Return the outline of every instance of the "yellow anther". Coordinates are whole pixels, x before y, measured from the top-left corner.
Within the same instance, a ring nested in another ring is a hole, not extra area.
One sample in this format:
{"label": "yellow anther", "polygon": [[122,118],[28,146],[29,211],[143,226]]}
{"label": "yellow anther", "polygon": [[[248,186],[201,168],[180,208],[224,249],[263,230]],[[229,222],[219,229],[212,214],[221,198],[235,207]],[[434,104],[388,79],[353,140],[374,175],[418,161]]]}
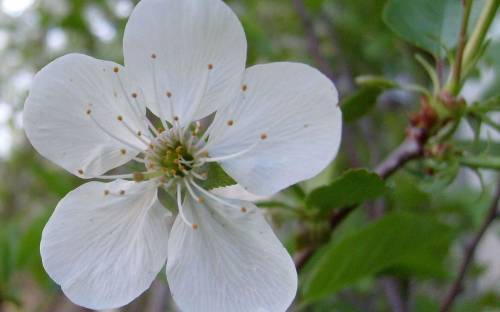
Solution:
{"label": "yellow anther", "polygon": [[157,129],[160,134],[164,132],[166,130],[162,127],[160,127]]}
{"label": "yellow anther", "polygon": [[135,172],[134,174],[133,172],[133,179],[135,182],[139,182],[144,181],[145,178],[143,173],[139,172]]}
{"label": "yellow anther", "polygon": [[201,155],[199,156],[204,157],[208,157],[209,155],[208,151],[205,151],[199,154]]}
{"label": "yellow anther", "polygon": [[175,149],[176,153],[180,154],[183,150],[183,146],[179,146]]}

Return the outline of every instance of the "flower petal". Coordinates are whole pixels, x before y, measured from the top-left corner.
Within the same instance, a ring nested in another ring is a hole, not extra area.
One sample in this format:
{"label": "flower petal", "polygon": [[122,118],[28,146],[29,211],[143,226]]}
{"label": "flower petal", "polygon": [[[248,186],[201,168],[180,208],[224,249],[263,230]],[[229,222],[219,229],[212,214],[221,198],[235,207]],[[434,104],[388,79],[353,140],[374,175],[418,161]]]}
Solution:
{"label": "flower petal", "polygon": [[[145,124],[140,115],[145,115],[145,106],[131,107],[133,89],[124,69],[115,63],[98,60],[81,54],[70,54],[57,59],[41,70],[34,79],[33,86],[24,108],[24,123],[27,136],[37,151],[45,157],[72,173],[82,177],[95,177],[127,162],[145,146],[132,132],[140,132],[146,134]],[[118,121],[118,116],[122,116],[123,122]],[[125,122],[132,130],[126,129]],[[125,94],[124,89],[131,93]]]}
{"label": "flower petal", "polygon": [[241,156],[220,163],[229,174],[249,191],[259,195],[270,195],[292,184],[315,176],[329,164],[336,155],[340,144],[342,123],[341,112],[338,106],[338,94],[332,82],[318,71],[306,65],[294,63],[274,63],[266,65],[260,65],[248,68],[239,100],[218,112],[210,131],[210,137],[207,148],[211,157],[220,157],[237,153],[256,144],[250,151]]}
{"label": "flower petal", "polygon": [[66,295],[76,304],[93,309],[103,309],[119,307],[128,303],[138,296],[148,288],[165,263],[167,257],[169,232],[172,221],[169,212],[161,206],[157,198],[157,189],[153,182],[136,183],[128,181],[119,180],[109,183],[89,182],[71,192],[60,201],[42,234],[41,249],[43,264],[50,277],[59,284]]}
{"label": "flower petal", "polygon": [[[245,69],[247,44],[243,29],[238,19],[228,6],[222,0],[143,0],[137,5],[126,26],[124,38],[124,50],[125,66],[138,78],[148,98],[148,106],[154,113],[172,121],[172,115],[179,117],[182,125],[206,116],[230,102],[237,91]],[[161,114],[158,105],[161,104]]]}
{"label": "flower petal", "polygon": [[169,258],[167,264],[167,277],[174,300],[184,312],[197,311],[216,312],[235,311],[244,312],[267,311],[279,312],[287,309],[295,296],[297,288],[297,272],[290,256],[277,238],[257,207],[248,202],[233,200],[228,201],[243,208],[244,212],[237,208],[224,206],[209,199],[202,206],[188,197],[184,204],[185,215],[200,227],[194,230],[177,218],[174,224],[169,242]]}

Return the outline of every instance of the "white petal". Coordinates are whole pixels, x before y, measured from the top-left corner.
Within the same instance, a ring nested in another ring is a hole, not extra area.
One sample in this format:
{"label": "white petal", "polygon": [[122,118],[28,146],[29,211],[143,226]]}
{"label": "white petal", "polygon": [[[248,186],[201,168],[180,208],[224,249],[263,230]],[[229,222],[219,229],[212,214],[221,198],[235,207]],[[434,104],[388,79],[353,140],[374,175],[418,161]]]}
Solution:
{"label": "white petal", "polygon": [[[140,131],[146,133],[141,115],[145,114],[145,106],[132,107],[132,93],[139,92],[130,88],[131,84],[123,68],[112,62],[103,61],[79,54],[70,54],[57,59],[41,70],[35,77],[31,91],[24,108],[24,124],[27,136],[37,151],[45,157],[72,173],[82,177],[94,177],[102,174],[129,161],[145,145],[121,122],[116,117],[121,116],[134,132]],[[119,70],[118,74],[114,72],[115,68]],[[102,128],[97,125],[93,117]],[[121,149],[126,150],[124,155]],[[122,142],[128,142],[131,146]]]}
{"label": "white petal", "polygon": [[253,144],[257,144],[252,150],[242,156],[220,163],[227,172],[250,192],[260,195],[270,195],[288,186],[316,175],[330,163],[336,155],[340,144],[342,123],[341,111],[338,106],[338,94],[332,82],[318,71],[306,65],[294,63],[274,63],[250,67],[245,74],[244,83],[239,100],[216,114],[216,118],[210,130],[210,137],[208,148],[211,157],[218,157],[234,154],[247,148]]}
{"label": "white petal", "polygon": [[[66,295],[76,304],[93,309],[103,309],[119,307],[128,303],[138,296],[148,288],[165,263],[167,257],[169,232],[172,221],[169,213],[157,200],[157,189],[152,182],[137,183],[128,181],[118,180],[110,183],[90,182],[74,190],[61,200],[45,228],[42,235],[41,250],[43,264],[50,277],[59,284]],[[107,189],[111,194],[105,195]]]}
{"label": "white petal", "polygon": [[235,207],[227,207],[207,199],[204,206],[186,198],[185,209],[187,217],[200,226],[195,231],[177,218],[174,224],[169,242],[169,258],[167,264],[167,278],[175,301],[183,312],[199,311],[214,312],[247,312],[264,311],[281,312],[287,309],[295,296],[297,288],[297,273],[291,258],[257,208],[251,203],[234,200],[230,202],[246,209],[246,213]]}
{"label": "white petal", "polygon": [[[246,38],[241,24],[229,7],[220,0],[143,0],[137,5],[128,22],[124,37],[124,51],[125,65],[140,80],[141,86],[147,94],[149,108],[159,116],[160,112],[157,103],[161,104],[161,111],[167,120],[172,120],[172,114],[179,117],[182,124],[207,116],[223,105],[229,103],[236,94],[244,72],[246,60]],[[167,92],[171,93],[172,97],[168,99]],[[214,69],[209,70],[210,64]]]}

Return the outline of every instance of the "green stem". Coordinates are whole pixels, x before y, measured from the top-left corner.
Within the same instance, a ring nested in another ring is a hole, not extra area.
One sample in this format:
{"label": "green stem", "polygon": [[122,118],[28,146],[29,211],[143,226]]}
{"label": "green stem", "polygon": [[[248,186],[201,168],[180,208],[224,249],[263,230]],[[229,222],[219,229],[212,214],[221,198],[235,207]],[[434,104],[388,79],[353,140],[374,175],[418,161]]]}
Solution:
{"label": "green stem", "polygon": [[481,49],[488,30],[492,23],[496,14],[497,10],[500,5],[500,0],[487,0],[482,12],[476,24],[474,31],[469,40],[466,46],[463,59],[463,67],[466,68],[470,67],[476,58],[477,54]]}
{"label": "green stem", "polygon": [[464,6],[463,15],[459,37],[458,42],[458,46],[456,58],[453,68],[451,76],[451,84],[448,90],[454,95],[458,94],[460,88],[462,72],[462,67],[464,52],[467,42],[467,31],[473,0],[464,0]]}

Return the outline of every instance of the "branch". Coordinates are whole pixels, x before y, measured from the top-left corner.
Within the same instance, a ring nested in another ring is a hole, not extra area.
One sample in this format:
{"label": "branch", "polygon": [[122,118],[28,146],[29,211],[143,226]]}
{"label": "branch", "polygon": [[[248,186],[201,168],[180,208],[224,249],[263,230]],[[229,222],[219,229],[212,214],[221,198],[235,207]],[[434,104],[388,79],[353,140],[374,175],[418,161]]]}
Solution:
{"label": "branch", "polygon": [[[398,170],[405,166],[409,161],[420,157],[423,153],[423,147],[427,139],[426,133],[423,129],[417,128],[411,128],[408,132],[408,138],[388,156],[389,157],[374,169],[383,179],[387,179]],[[299,271],[303,268],[309,259],[313,256],[320,246],[310,246],[298,252],[294,257],[294,262],[297,269]],[[338,226],[355,208],[354,206],[349,206],[335,211],[330,218],[330,230],[334,231]]]}
{"label": "branch", "polygon": [[500,180],[497,185],[497,189],[490,207],[485,219],[477,234],[475,236],[472,241],[465,250],[465,256],[461,264],[458,276],[452,285],[440,308],[440,312],[445,312],[450,311],[455,299],[464,289],[463,283],[468,270],[473,261],[474,255],[478,245],[488,228],[490,226],[497,216],[500,196]]}
{"label": "branch", "polygon": [[311,21],[305,5],[304,4],[303,0],[293,0],[293,4],[299,16],[305,30],[307,36],[308,44],[308,48],[309,52],[317,64],[319,68],[329,79],[333,81],[335,76],[332,70],[328,61],[322,54],[320,50],[320,41],[315,32],[313,23]]}

